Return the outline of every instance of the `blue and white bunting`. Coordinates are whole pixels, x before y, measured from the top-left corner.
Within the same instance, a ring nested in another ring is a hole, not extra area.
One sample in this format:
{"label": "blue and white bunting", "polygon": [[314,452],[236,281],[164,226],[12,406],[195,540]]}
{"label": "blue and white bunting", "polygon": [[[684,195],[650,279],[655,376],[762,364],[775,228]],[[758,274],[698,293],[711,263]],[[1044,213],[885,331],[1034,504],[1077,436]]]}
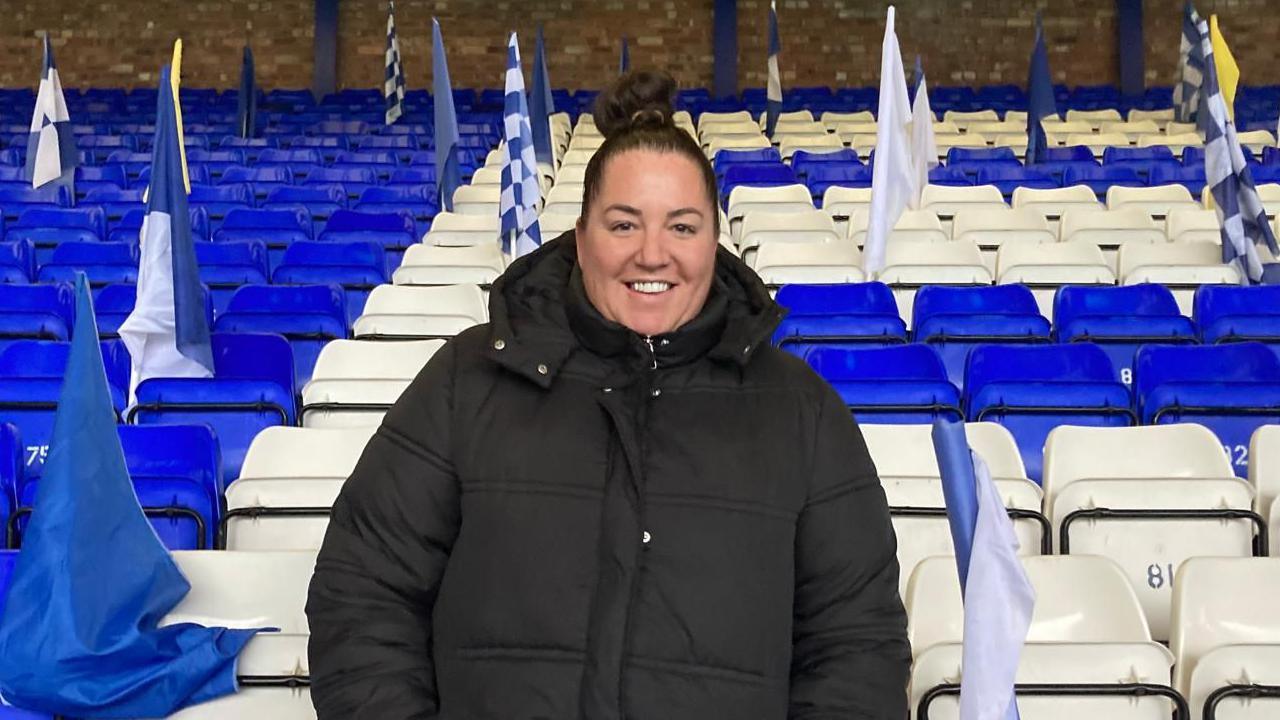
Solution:
{"label": "blue and white bunting", "polygon": [[517,35],[512,33],[509,40],[505,90],[504,115],[505,160],[501,175],[500,213],[501,217],[501,235],[504,252],[513,257],[519,257],[533,251],[542,244],[537,216],[541,200],[538,172],[520,59]]}
{"label": "blue and white bunting", "polygon": [[386,102],[385,117],[385,124],[390,125],[400,118],[403,113],[403,106],[405,95],[405,81],[402,66],[400,48],[396,34],[394,1],[389,6],[385,55],[384,96]]}
{"label": "blue and white bunting", "polygon": [[74,171],[78,163],[78,154],[63,91],[48,34],[44,38],[43,68],[31,124],[26,157],[25,177],[35,189],[60,179],[69,184],[73,178]]}
{"label": "blue and white bunting", "polygon": [[1199,30],[1201,19],[1191,2],[1187,2],[1184,9],[1180,47],[1179,81],[1174,89],[1173,102],[1176,122],[1191,123],[1196,121],[1201,102],[1201,91],[1203,82],[1204,62],[1203,47]]}

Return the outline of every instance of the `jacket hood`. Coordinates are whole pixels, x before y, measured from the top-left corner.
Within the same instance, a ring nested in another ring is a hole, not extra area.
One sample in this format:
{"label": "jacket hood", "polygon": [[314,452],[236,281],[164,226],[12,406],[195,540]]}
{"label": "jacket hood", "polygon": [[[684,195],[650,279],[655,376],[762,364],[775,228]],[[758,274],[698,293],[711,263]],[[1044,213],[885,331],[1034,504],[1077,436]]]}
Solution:
{"label": "jacket hood", "polygon": [[774,301],[755,272],[722,246],[717,248],[712,287],[707,302],[696,318],[671,333],[651,338],[653,350],[641,335],[600,315],[585,295],[578,266],[575,231],[570,230],[511,264],[492,286],[489,302],[491,333],[488,354],[497,362],[545,387],[574,350],[583,347],[605,357],[627,357],[664,366],[683,364],[705,356],[716,361],[746,365],[760,345],[766,345],[786,311]]}

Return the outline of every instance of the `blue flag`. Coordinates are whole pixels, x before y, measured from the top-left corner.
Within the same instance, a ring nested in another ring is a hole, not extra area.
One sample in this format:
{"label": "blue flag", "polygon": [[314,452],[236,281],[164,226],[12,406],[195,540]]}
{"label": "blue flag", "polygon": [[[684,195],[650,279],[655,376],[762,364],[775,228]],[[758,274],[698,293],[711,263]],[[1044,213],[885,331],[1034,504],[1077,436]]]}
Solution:
{"label": "blue flag", "polygon": [[174,67],[166,66],[161,72],[147,211],[141,231],[141,252],[135,308],[118,329],[121,338],[129,350],[132,368],[129,401],[134,400],[138,384],[152,377],[212,377],[214,368],[210,335],[190,226],[188,195]]}
{"label": "blue flag", "polygon": [[1201,36],[1199,26],[1202,20],[1189,0],[1184,7],[1180,48],[1179,83],[1174,87],[1173,100],[1176,121],[1184,123],[1196,123],[1201,103],[1201,94],[1205,61]]}
{"label": "blue flag", "polygon": [[553,165],[554,161],[550,123],[550,116],[554,111],[554,104],[547,66],[546,51],[542,27],[538,26],[531,92],[528,98],[529,120],[533,135],[533,141],[537,163]]}
{"label": "blue flag", "polygon": [[157,627],[162,619],[191,589],[142,511],[126,468],[102,358],[88,283],[83,273],[77,277],[75,327],[49,453],[0,623],[0,692],[8,703],[28,710],[77,717],[108,718],[164,717],[186,706],[236,692],[235,660],[257,630],[232,630],[185,624]]}
{"label": "blue flag", "polygon": [[969,449],[964,423],[939,420],[934,423],[932,436],[940,473],[964,603],[964,641],[959,718],[1013,720],[1018,717],[1015,695],[1016,671],[1035,603],[1035,593],[1017,556],[1018,542],[1006,509],[983,460]]}
{"label": "blue flag", "polygon": [[506,157],[501,176],[500,213],[503,251],[515,258],[531,252],[542,244],[537,216],[540,203],[540,185],[532,139],[517,37],[514,32],[510,35],[505,86],[504,131]]}
{"label": "blue flag", "polygon": [[387,22],[384,78],[385,124],[391,125],[402,115],[405,95],[405,83],[398,40],[396,32],[394,13],[394,2],[390,2]]}
{"label": "blue flag", "polygon": [[1026,164],[1043,163],[1048,145],[1042,122],[1043,117],[1058,116],[1041,17],[1037,12],[1035,45],[1031,58],[1028,85],[1028,113],[1027,124],[1028,147],[1026,155]]}
{"label": "blue flag", "polygon": [[461,175],[457,153],[459,138],[458,124],[443,41],[439,23],[433,17],[433,75],[435,159],[437,184],[441,199],[441,208],[452,212],[454,191],[461,185]]}
{"label": "blue flag", "polygon": [[74,179],[74,171],[79,161],[78,154],[67,108],[49,37],[45,34],[43,68],[28,140],[25,177],[35,189],[58,180],[69,187]]}
{"label": "blue flag", "polygon": [[781,112],[783,99],[779,65],[780,44],[776,8],[776,3],[771,2],[769,13],[769,44],[767,64],[768,75],[766,93],[767,104],[766,109],[766,135],[772,138]]}
{"label": "blue flag", "polygon": [[238,96],[237,119],[237,130],[240,137],[245,138],[251,138],[256,136],[256,124],[257,94],[255,80],[255,67],[253,53],[249,47],[245,46],[243,52],[242,69]]}
{"label": "blue flag", "polygon": [[624,74],[630,70],[630,57],[627,37],[623,35],[620,54],[619,75]]}

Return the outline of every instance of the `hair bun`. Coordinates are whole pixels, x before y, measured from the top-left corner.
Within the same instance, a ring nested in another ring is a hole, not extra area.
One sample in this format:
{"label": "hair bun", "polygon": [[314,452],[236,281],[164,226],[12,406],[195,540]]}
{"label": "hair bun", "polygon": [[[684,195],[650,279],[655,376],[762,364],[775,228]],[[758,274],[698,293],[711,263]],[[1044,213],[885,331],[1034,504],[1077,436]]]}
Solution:
{"label": "hair bun", "polygon": [[673,102],[677,86],[672,76],[664,72],[638,70],[621,76],[598,96],[593,107],[593,117],[600,132],[607,138],[627,129],[657,127],[673,124]]}

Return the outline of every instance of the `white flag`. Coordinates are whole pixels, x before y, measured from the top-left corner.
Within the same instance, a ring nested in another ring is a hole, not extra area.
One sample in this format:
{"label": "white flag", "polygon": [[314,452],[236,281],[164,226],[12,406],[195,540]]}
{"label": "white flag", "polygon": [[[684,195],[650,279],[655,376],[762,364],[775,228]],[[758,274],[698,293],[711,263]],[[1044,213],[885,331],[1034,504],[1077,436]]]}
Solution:
{"label": "white flag", "polygon": [[910,155],[908,126],[912,119],[899,46],[895,31],[895,7],[889,6],[882,51],[881,78],[875,154],[869,222],[863,254],[863,269],[870,276],[884,267],[887,238],[909,202],[918,192]]}
{"label": "white flag", "polygon": [[933,125],[933,116],[928,97],[926,80],[922,74],[912,109],[912,138],[911,155],[913,160],[914,174],[916,185],[908,203],[913,210],[921,208],[923,191],[928,183],[928,176],[930,169],[938,165],[938,154]]}

